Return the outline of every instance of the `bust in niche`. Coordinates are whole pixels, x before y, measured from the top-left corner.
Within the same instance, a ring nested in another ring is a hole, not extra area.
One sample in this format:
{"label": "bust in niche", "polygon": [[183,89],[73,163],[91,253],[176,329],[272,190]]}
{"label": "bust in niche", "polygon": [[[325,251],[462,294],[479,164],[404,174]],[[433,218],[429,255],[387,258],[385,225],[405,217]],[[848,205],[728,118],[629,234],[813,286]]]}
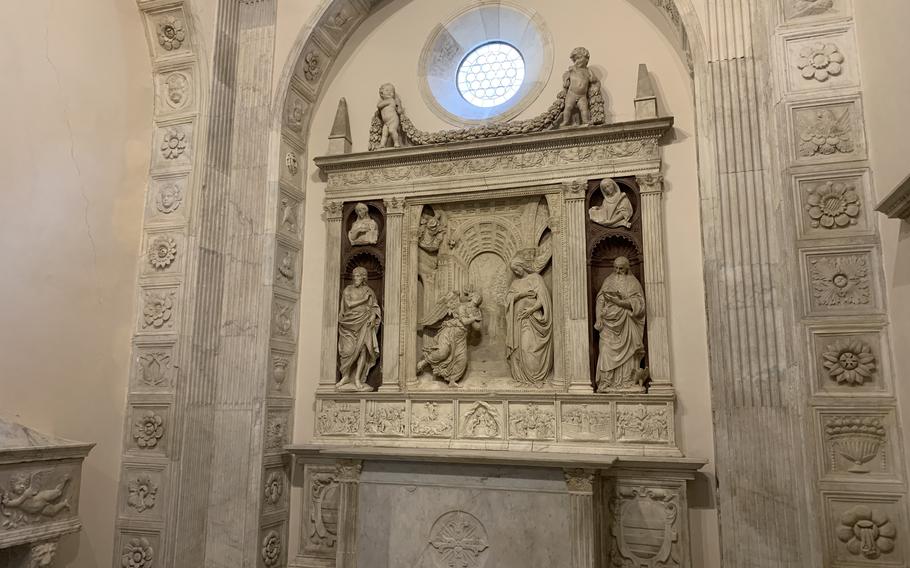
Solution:
{"label": "bust in niche", "polygon": [[365,382],[368,374],[379,358],[379,347],[378,334],[381,318],[381,310],[374,292],[366,283],[368,275],[366,267],[358,266],[352,271],[353,283],[347,286],[343,290],[338,320],[338,351],[341,379],[335,387],[339,390],[352,390],[365,391],[373,389]]}
{"label": "bust in niche", "polygon": [[602,205],[589,207],[589,218],[596,224],[609,228],[631,228],[631,219],[634,211],[627,195],[622,191],[614,180],[606,178],[600,182],[600,191],[603,197]]}
{"label": "bust in niche", "polygon": [[377,244],[378,240],[378,225],[376,221],[369,216],[369,210],[367,205],[363,203],[356,203],[355,208],[356,218],[348,232],[348,237],[351,245],[353,246]]}

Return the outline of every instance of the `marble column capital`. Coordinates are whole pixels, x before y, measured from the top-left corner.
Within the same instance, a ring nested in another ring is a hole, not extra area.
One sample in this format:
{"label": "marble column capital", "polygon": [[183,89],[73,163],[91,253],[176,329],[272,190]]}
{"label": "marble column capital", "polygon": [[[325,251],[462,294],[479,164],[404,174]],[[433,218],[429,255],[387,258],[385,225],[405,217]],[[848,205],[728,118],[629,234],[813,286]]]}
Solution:
{"label": "marble column capital", "polygon": [[582,200],[586,197],[587,180],[580,178],[575,178],[575,179],[564,181],[562,184],[562,189],[565,200]]}
{"label": "marble column capital", "polygon": [[391,216],[403,216],[405,211],[405,198],[402,196],[392,196],[383,199],[384,207],[385,205],[386,215]]}
{"label": "marble column capital", "polygon": [[339,221],[342,219],[343,203],[342,201],[326,200],[323,204],[323,219],[326,221]]}
{"label": "marble column capital", "polygon": [[650,173],[636,176],[636,181],[638,182],[640,191],[642,194],[655,193],[662,193],[663,189],[663,175],[659,173]]}
{"label": "marble column capital", "polygon": [[593,485],[595,477],[595,471],[588,469],[568,468],[563,470],[568,490],[570,494],[576,494],[589,495],[593,494]]}
{"label": "marble column capital", "polygon": [[362,461],[358,460],[339,460],[336,465],[335,476],[336,480],[340,483],[359,483],[361,471],[362,471]]}

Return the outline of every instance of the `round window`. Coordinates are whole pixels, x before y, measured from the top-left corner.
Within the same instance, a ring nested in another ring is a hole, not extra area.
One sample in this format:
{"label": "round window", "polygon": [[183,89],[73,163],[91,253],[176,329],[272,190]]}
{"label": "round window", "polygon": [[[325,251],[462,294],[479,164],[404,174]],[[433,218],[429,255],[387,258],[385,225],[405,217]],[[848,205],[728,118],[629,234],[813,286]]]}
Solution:
{"label": "round window", "polygon": [[457,74],[457,82],[458,90],[467,102],[479,107],[493,107],[507,102],[518,92],[524,80],[525,72],[524,60],[517,49],[505,42],[490,42],[480,46],[469,52],[459,66]]}

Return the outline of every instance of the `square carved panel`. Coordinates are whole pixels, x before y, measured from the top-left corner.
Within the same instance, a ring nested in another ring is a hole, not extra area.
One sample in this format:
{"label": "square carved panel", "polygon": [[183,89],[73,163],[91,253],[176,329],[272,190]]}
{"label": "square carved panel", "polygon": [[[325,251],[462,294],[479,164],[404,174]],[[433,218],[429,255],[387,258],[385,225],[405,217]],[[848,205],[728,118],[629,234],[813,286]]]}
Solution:
{"label": "square carved panel", "polygon": [[862,109],[858,98],[832,100],[828,102],[809,104],[803,103],[791,106],[789,119],[791,134],[792,158],[796,164],[808,164],[840,162],[867,158]]}
{"label": "square carved panel", "polygon": [[870,196],[868,170],[851,170],[827,175],[819,175],[795,176],[794,183],[795,198],[798,209],[797,214],[800,238],[826,238],[859,235],[873,235],[874,231],[870,216],[874,210],[874,201]]}
{"label": "square carved panel", "polygon": [[181,6],[176,8],[149,14],[147,18],[148,33],[153,53],[157,59],[167,59],[191,54],[191,37],[190,22]]}
{"label": "square carved panel", "polygon": [[600,440],[607,441],[612,439],[613,418],[610,404],[576,404],[562,403],[560,409],[561,420],[560,424],[561,436],[562,440]]}
{"label": "square carved panel", "polygon": [[813,389],[814,394],[834,395],[848,397],[863,396],[888,396],[892,393],[887,338],[878,323],[858,324],[850,325],[822,326],[812,326],[808,328]]}
{"label": "square carved panel", "polygon": [[161,114],[183,112],[193,110],[195,103],[195,87],[193,69],[188,66],[165,70],[155,75],[156,93],[156,111]]}
{"label": "square carved panel", "polygon": [[400,437],[406,436],[408,423],[406,402],[402,401],[389,402],[370,400],[365,402],[364,429],[366,435],[371,436]]}
{"label": "square carved panel", "polygon": [[326,436],[358,436],[361,431],[361,401],[331,400],[321,399],[317,401],[316,430],[317,435]]}
{"label": "square carved panel", "polygon": [[655,443],[668,443],[674,440],[674,432],[673,415],[669,406],[664,404],[655,405],[647,404],[617,404],[614,424],[615,440],[622,442]]}
{"label": "square carved panel", "polygon": [[820,32],[802,33],[784,38],[784,63],[783,70],[789,90],[794,92],[857,86],[860,78],[857,71],[857,52],[853,37],[847,27]]}
{"label": "square carved panel", "polygon": [[185,222],[188,204],[187,200],[188,176],[183,174],[152,178],[146,197],[146,222],[153,223],[181,224]]}
{"label": "square carved panel", "polygon": [[451,438],[454,433],[454,406],[453,402],[435,401],[425,401],[415,400],[411,402],[410,433],[411,437],[438,438]]}
{"label": "square carved panel", "polygon": [[165,404],[132,404],[130,409],[129,419],[126,430],[126,446],[129,452],[136,455],[164,457],[168,455],[171,432],[173,426],[170,406]]}
{"label": "square carved panel", "polygon": [[270,353],[271,357],[271,362],[268,391],[270,396],[284,397],[288,397],[292,396],[292,391],[295,375],[296,377],[296,355],[292,350],[272,349]]}
{"label": "square carved panel", "polygon": [[161,546],[161,539],[159,531],[127,529],[122,529],[119,534],[115,546],[115,565],[122,566],[144,566],[151,567],[159,565],[164,562],[164,552]]}
{"label": "square carved panel", "polygon": [[185,170],[190,168],[192,164],[194,148],[193,149],[194,131],[193,125],[190,121],[163,125],[156,129],[153,147],[152,161],[153,169],[159,172],[171,170]]}
{"label": "square carved panel", "polygon": [[861,494],[853,492],[845,493],[827,492],[823,494],[826,528],[826,565],[835,568],[853,568],[859,566],[904,567],[907,560],[907,538],[908,530],[903,499],[898,494],[876,493]]}
{"label": "square carved panel", "polygon": [[161,521],[166,514],[167,504],[165,465],[150,465],[125,464],[120,482],[123,486],[120,492],[121,499],[120,508],[121,514],[128,517],[143,520]]}
{"label": "square carved panel", "polygon": [[489,439],[494,440],[503,439],[506,433],[503,404],[498,402],[487,402],[483,401],[469,402],[459,402],[458,419],[458,437],[468,439]]}
{"label": "square carved panel", "polygon": [[147,393],[166,392],[172,392],[175,388],[178,376],[178,368],[175,351],[175,342],[171,340],[136,343],[134,347],[131,374],[131,392]]}
{"label": "square carved panel", "polygon": [[799,21],[813,19],[820,19],[841,18],[849,16],[851,12],[850,0],[780,0],[784,17],[786,20],[795,20]]}
{"label": "square carved panel", "polygon": [[823,476],[830,480],[858,483],[900,481],[896,465],[903,462],[900,452],[894,409],[888,407],[868,409],[861,409],[854,407],[836,407],[816,410],[816,422],[822,444],[820,462]]}
{"label": "square carved panel", "polygon": [[509,439],[516,440],[552,440],[556,439],[557,422],[555,405],[544,403],[509,403]]}
{"label": "square carved panel", "polygon": [[806,303],[809,314],[871,314],[880,311],[880,297],[878,279],[878,267],[869,248],[852,250],[835,250],[803,252],[803,260],[805,280]]}

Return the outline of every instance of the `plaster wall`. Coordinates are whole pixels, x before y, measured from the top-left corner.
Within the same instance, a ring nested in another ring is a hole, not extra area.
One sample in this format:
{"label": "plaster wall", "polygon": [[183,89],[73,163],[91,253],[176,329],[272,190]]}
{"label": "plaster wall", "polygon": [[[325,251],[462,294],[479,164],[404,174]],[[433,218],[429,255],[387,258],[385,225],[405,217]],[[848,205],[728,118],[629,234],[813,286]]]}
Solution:
{"label": "plaster wall", "polygon": [[[902,0],[878,0],[874,2],[854,2],[857,40],[860,58],[866,124],[875,193],[879,201],[893,190],[910,172],[907,160],[906,142],[910,121],[906,111],[907,96],[910,92],[910,70],[899,61],[899,54],[910,53],[910,38],[906,33],[910,20],[910,5]],[[910,438],[907,434],[906,423],[910,410],[910,330],[910,222],[891,219],[877,213],[881,234],[884,268],[892,333],[891,338],[895,360],[894,379],[904,424],[904,457],[910,456]]]}
{"label": "plaster wall", "polygon": [[135,3],[116,0],[73,2],[33,0],[26,2],[0,2],[0,19],[8,24],[0,60],[4,86],[0,108],[0,186],[5,205],[0,210],[0,322],[0,414],[45,432],[67,438],[98,443],[84,464],[80,514],[85,526],[79,536],[62,539],[58,565],[81,568],[110,565],[130,339],[135,313],[135,283],[144,190],[148,171],[152,108],[152,80],[145,34]]}
{"label": "plaster wall", "polygon": [[[647,63],[654,79],[660,101],[660,114],[676,116],[675,140],[664,148],[666,186],[665,203],[673,378],[679,394],[678,436],[687,455],[713,459],[713,441],[707,363],[704,295],[695,146],[695,122],[691,81],[675,47],[648,16],[658,16],[650,2],[570,0],[558,4],[541,0],[525,0],[522,5],[539,13],[552,35],[555,62],[553,72],[543,93],[519,118],[531,117],[548,107],[561,87],[561,74],[570,63],[568,55],[572,48],[582,44],[592,52],[591,66],[599,74],[608,96],[608,120],[616,122],[633,119],[638,63]],[[369,124],[376,105],[378,85],[388,81],[395,84],[409,116],[420,129],[433,130],[451,127],[430,112],[421,99],[416,78],[419,56],[433,27],[470,3],[466,2],[447,3],[444,11],[438,3],[398,0],[382,5],[359,27],[336,61],[315,112],[307,146],[310,158],[327,153],[329,133],[339,98],[347,98],[355,152],[366,150]],[[323,296],[323,270],[325,263],[325,227],[321,217],[325,185],[312,165],[308,171],[306,207],[297,398],[295,442],[304,442],[313,436],[313,404],[322,345],[321,320],[324,301],[336,302]],[[717,514],[712,500],[713,476],[710,464],[690,496],[693,561],[695,566],[719,566]],[[279,2],[276,62],[287,60],[281,51],[292,46],[285,33],[299,33],[299,27],[286,24],[301,13]]]}

